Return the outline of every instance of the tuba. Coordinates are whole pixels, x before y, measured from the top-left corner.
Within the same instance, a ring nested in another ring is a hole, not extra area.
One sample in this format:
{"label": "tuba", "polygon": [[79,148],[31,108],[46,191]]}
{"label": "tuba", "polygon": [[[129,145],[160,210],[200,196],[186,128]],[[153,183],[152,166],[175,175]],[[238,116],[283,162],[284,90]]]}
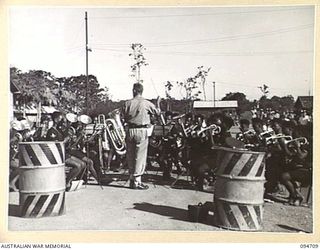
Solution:
{"label": "tuba", "polygon": [[120,155],[124,155],[126,152],[125,137],[125,133],[124,128],[121,121],[120,115],[120,111],[121,110],[117,109],[108,114],[110,118],[106,119],[105,121],[105,125],[106,131],[111,141],[111,143],[116,152]]}

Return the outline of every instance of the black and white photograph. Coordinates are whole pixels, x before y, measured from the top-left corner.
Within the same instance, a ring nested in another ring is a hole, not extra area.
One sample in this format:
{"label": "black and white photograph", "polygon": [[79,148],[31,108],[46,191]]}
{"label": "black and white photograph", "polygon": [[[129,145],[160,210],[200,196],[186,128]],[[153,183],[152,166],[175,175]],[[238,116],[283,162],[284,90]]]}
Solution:
{"label": "black and white photograph", "polygon": [[314,207],[313,138],[315,69],[315,5],[220,6],[78,6],[9,6],[8,11],[8,87],[8,151],[5,157],[9,157],[6,178],[8,199],[6,220],[9,232],[84,231],[240,232],[250,234],[255,232],[308,235],[314,234]]}

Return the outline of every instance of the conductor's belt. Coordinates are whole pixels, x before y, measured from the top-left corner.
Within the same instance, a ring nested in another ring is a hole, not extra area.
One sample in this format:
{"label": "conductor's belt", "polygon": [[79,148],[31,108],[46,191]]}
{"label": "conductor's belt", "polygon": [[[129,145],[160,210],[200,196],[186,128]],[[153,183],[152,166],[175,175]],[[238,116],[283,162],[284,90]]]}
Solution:
{"label": "conductor's belt", "polygon": [[128,128],[130,129],[143,128],[147,128],[150,126],[146,124],[146,125],[131,124],[128,124]]}

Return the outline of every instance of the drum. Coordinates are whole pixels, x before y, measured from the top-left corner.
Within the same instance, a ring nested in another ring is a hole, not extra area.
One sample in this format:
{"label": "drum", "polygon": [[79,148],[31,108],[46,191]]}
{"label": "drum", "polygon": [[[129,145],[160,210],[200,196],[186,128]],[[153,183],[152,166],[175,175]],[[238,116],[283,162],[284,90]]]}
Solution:
{"label": "drum", "polygon": [[65,211],[65,189],[66,185],[65,180],[65,155],[64,142],[37,141],[39,142],[25,142],[19,143],[19,160],[20,164],[19,193],[19,200],[21,216],[28,218],[34,218],[63,215]]}
{"label": "drum", "polygon": [[265,153],[226,148],[222,147],[216,147],[217,158],[216,162],[217,166],[217,178],[215,184],[214,198],[215,216],[215,224],[219,227],[233,230],[246,231],[257,231],[262,229],[263,209],[264,198],[263,200],[265,177],[264,179],[265,165]]}

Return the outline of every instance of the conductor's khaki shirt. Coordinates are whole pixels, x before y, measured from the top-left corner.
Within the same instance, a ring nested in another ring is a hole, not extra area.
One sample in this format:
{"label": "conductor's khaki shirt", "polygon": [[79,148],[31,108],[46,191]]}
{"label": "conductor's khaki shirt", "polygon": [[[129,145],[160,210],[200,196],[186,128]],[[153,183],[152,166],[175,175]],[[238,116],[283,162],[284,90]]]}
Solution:
{"label": "conductor's khaki shirt", "polygon": [[157,115],[161,112],[156,108],[154,104],[140,96],[137,96],[132,99],[125,102],[123,113],[124,115],[125,122],[129,124],[140,125],[149,125],[150,123],[150,116],[153,115]]}

